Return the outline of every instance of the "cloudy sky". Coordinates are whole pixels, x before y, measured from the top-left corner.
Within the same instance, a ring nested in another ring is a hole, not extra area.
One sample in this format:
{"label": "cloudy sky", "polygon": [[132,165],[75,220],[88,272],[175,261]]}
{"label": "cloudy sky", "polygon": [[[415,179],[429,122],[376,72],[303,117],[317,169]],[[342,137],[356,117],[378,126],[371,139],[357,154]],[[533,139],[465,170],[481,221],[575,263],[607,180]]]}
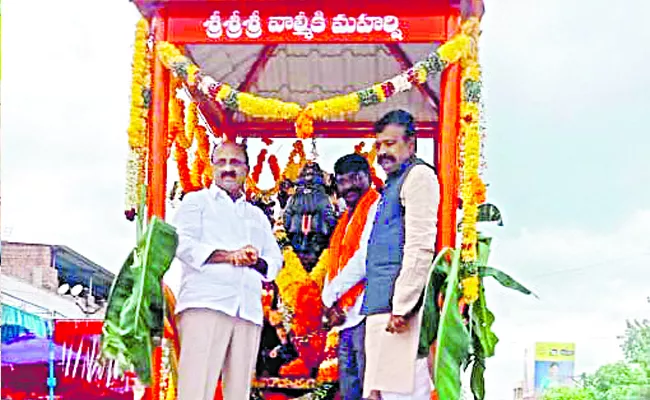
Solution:
{"label": "cloudy sky", "polygon": [[[488,400],[510,400],[513,385],[523,378],[524,350],[537,341],[573,341],[577,343],[577,372],[588,371],[621,357],[616,336],[624,331],[626,318],[649,317],[650,245],[650,132],[647,119],[650,114],[650,78],[648,74],[650,30],[645,24],[650,5],[646,0],[609,1],[599,0],[488,0],[482,44],[489,132],[487,145],[489,196],[503,211],[507,223],[496,240],[492,262],[515,276],[538,293],[541,300],[531,299],[490,284],[488,299],[498,319],[494,327],[501,340],[495,358],[488,363]],[[131,47],[137,14],[128,0],[92,2],[79,0],[37,1],[4,0],[3,4],[2,137],[3,240],[65,244],[115,272],[134,241],[134,227],[122,218]],[[350,151],[352,143],[337,149],[328,144],[320,149],[338,154]]]}

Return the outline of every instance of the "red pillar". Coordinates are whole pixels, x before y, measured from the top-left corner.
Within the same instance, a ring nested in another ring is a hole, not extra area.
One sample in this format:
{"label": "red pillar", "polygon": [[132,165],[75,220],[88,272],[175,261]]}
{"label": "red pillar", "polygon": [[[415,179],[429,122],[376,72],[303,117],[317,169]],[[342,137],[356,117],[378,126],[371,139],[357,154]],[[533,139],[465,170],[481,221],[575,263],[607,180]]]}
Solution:
{"label": "red pillar", "polygon": [[[167,132],[169,92],[169,72],[159,60],[154,46],[152,65],[150,127],[148,163],[147,215],[150,220],[154,215],[164,220],[165,214],[167,167]],[[162,350],[161,346],[157,346],[152,355],[152,385],[146,390],[145,399],[158,400],[160,393],[160,374]],[[151,25],[153,29],[154,43],[166,41],[166,28],[167,22],[165,10],[161,10],[152,19]]]}
{"label": "red pillar", "polygon": [[[441,195],[438,219],[437,246],[438,251],[446,247],[455,248],[456,224],[456,214],[458,203],[459,174],[458,167],[458,142],[461,95],[461,67],[458,63],[447,67],[442,76],[440,109],[439,114],[439,144],[438,148],[439,174],[439,180],[441,191]],[[458,17],[450,17],[448,24],[448,37],[452,36],[458,26]]]}
{"label": "red pillar", "polygon": [[[438,252],[446,247],[455,248],[456,228],[456,214],[458,205],[459,185],[458,157],[459,153],[458,137],[460,129],[460,114],[462,69],[459,63],[447,67],[442,76],[441,87],[441,98],[439,112],[439,130],[438,163],[440,190],[441,194],[438,218],[438,227],[436,244]],[[457,16],[449,16],[447,26],[448,38],[452,37],[459,27]],[[429,355],[432,366],[437,349],[437,342],[434,342]],[[431,400],[438,400],[437,390],[431,392]],[[434,372],[431,368],[430,373]]]}
{"label": "red pillar", "polygon": [[[149,192],[147,206],[149,219],[154,215],[160,218],[165,219],[166,182],[167,174],[167,132],[169,89],[169,72],[158,59],[156,49],[154,48],[152,64],[153,68],[151,91],[152,100],[150,117],[149,162],[148,187]],[[166,27],[167,23],[166,16],[158,13],[152,20],[153,32],[155,43],[166,41]]]}

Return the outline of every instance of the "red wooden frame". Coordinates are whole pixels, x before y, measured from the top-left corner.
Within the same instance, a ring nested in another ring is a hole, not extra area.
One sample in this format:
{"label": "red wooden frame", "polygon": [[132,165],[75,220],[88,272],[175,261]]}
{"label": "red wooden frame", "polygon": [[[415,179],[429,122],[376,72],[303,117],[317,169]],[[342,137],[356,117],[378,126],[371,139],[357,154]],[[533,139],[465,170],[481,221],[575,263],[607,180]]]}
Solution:
{"label": "red wooden frame", "polygon": [[275,50],[279,46],[275,45],[265,45],[260,52],[256,60],[249,71],[245,78],[243,82],[239,85],[238,90],[244,92],[249,91],[252,85],[257,81],[260,74],[264,69],[271,56]]}

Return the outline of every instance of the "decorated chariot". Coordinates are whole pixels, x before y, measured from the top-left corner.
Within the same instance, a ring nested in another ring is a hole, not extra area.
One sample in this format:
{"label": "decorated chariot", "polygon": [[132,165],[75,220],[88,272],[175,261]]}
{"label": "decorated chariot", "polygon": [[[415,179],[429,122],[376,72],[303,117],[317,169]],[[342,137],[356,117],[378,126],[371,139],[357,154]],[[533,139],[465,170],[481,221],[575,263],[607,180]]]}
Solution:
{"label": "decorated chariot", "polygon": [[[151,399],[174,399],[179,342],[174,319],[174,295],[161,281],[172,260],[177,241],[174,229],[164,222],[169,199],[211,185],[210,142],[245,139],[261,148],[246,184],[249,200],[264,209],[273,223],[286,260],[276,281],[264,287],[265,325],[253,385],[255,398],[334,399],[337,391],[337,331],[323,328],[320,301],[324,270],[319,260],[336,223],[339,202],[329,176],[318,163],[317,142],[329,139],[367,140],[344,152],[362,153],[374,167],[373,124],[385,111],[400,108],[409,110],[417,120],[418,141],[433,144],[432,162],[437,168],[441,190],[437,242],[438,254],[426,294],[420,352],[428,353],[436,340],[439,352],[430,352],[433,374],[441,399],[459,398],[461,366],[472,366],[472,391],[482,399],[485,359],[493,354],[496,338],[489,329],[494,316],[486,308],[481,283],[484,276],[493,276],[506,285],[528,292],[501,272],[485,267],[490,241],[477,233],[476,222],[481,211],[489,215],[481,173],[481,73],[478,62],[479,21],[482,14],[482,1],[434,0],[399,4],[388,0],[355,3],[339,1],[133,0],[142,16],[137,26],[134,50],[126,215],[137,224],[138,242],[115,282],[103,331],[103,355],[135,371]],[[270,150],[274,141],[295,140],[285,165]],[[266,163],[275,182],[263,188],[259,180]],[[456,247],[457,211],[462,202],[461,244]],[[177,166],[178,181],[168,185],[168,162]],[[373,184],[380,188],[383,182],[373,169]]]}

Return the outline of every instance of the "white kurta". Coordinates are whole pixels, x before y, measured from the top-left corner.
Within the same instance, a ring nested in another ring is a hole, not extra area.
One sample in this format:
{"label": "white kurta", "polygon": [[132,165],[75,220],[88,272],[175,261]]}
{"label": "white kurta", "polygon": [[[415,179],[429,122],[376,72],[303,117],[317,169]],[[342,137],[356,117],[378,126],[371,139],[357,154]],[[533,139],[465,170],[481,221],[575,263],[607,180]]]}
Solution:
{"label": "white kurta", "polygon": [[[176,256],[182,263],[182,275],[180,291],[176,308],[177,313],[190,309],[204,308],[222,312],[230,316],[240,318],[261,326],[263,322],[262,297],[262,280],[271,281],[276,277],[283,263],[283,257],[266,216],[258,207],[246,202],[241,198],[234,202],[222,189],[214,185],[209,188],[187,194],[183,200],[173,222],[180,238]],[[267,262],[268,270],[265,277],[253,269],[237,267],[227,264],[205,264],[208,257],[216,250],[234,251],[250,244],[259,251],[260,257]]]}
{"label": "white kurta", "polygon": [[[396,281],[392,302],[394,315],[406,315],[414,309],[427,283],[429,269],[435,254],[435,246],[438,208],[440,195],[438,181],[434,171],[425,165],[415,165],[405,179],[399,198],[405,209],[405,233],[404,256],[400,273]],[[421,314],[412,317],[407,331],[399,334],[392,334],[385,331],[391,314],[380,314],[366,317],[366,369],[364,383],[364,397],[368,397],[372,390],[406,394],[413,393],[416,389],[416,364],[420,330]]]}

